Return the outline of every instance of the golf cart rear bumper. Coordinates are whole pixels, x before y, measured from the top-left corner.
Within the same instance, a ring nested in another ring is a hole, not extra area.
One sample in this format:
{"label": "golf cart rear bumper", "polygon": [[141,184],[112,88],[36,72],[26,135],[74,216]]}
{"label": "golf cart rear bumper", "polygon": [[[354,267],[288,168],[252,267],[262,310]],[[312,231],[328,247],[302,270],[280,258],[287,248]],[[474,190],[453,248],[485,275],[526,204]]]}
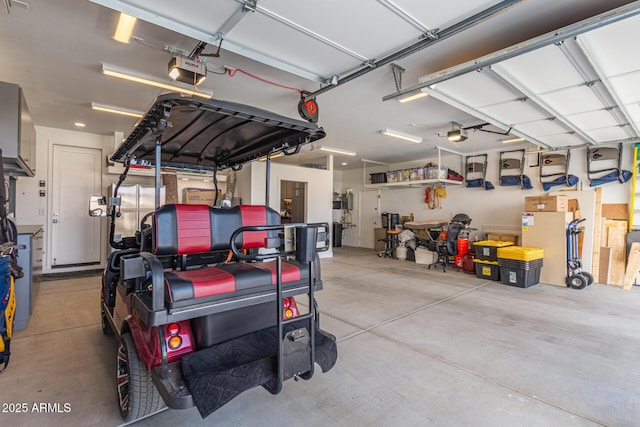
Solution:
{"label": "golf cart rear bumper", "polygon": [[152,371],[152,378],[160,394],[168,407],[174,409],[187,409],[194,406],[194,402],[185,382],[182,372],[181,362],[177,361],[168,364],[167,374],[165,379],[162,378],[162,366],[154,367]]}

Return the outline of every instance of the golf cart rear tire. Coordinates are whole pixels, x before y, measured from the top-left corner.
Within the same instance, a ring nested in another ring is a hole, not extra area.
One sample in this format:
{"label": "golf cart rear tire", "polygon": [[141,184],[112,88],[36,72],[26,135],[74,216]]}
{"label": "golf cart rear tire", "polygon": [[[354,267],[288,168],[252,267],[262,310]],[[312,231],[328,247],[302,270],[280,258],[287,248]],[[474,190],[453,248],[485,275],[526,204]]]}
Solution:
{"label": "golf cart rear tire", "polygon": [[163,401],[149,373],[141,362],[130,333],[126,333],[122,335],[117,355],[116,384],[121,415],[125,422],[130,422],[145,417],[158,411],[165,406]]}
{"label": "golf cart rear tire", "polygon": [[594,282],[594,278],[592,274],[588,272],[583,271],[582,270],[581,275],[587,279],[587,283],[588,285],[592,285]]}
{"label": "golf cart rear tire", "polygon": [[576,274],[571,276],[567,278],[567,284],[570,288],[575,289],[584,289],[588,284],[588,279],[583,276],[579,274]]}

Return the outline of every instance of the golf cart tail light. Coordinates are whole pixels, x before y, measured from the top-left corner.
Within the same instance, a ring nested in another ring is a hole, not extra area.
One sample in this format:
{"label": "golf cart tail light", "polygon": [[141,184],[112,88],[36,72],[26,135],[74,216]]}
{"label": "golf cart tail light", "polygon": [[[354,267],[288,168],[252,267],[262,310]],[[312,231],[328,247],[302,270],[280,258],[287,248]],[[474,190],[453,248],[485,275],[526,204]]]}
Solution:
{"label": "golf cart tail light", "polygon": [[170,349],[174,350],[178,348],[182,345],[182,338],[179,336],[172,336],[168,341],[168,345]]}
{"label": "golf cart tail light", "polygon": [[290,307],[291,303],[289,298],[285,298],[283,302],[284,304],[284,308],[286,309]]}
{"label": "golf cart tail light", "polygon": [[289,319],[293,317],[294,313],[292,309],[291,308],[287,308],[284,312],[284,315],[285,319]]}
{"label": "golf cart tail light", "polygon": [[167,332],[168,332],[170,336],[176,336],[180,332],[180,328],[179,324],[175,323],[172,323],[167,326]]}

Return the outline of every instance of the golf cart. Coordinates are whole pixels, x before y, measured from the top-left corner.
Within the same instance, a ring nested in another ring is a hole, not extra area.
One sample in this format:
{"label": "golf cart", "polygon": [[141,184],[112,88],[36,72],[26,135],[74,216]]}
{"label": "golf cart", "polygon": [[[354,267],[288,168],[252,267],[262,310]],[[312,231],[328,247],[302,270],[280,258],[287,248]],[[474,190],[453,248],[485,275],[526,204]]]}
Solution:
{"label": "golf cart", "polygon": [[[125,164],[111,197],[92,196],[89,208],[90,216],[109,216],[109,240],[113,249],[103,274],[101,300],[102,329],[105,334],[116,334],[118,341],[116,380],[121,413],[126,422],[152,414],[164,407],[183,409],[196,405],[203,419],[244,391],[260,385],[273,394],[279,393],[286,379],[310,379],[317,363],[324,373],[332,368],[337,358],[336,337],[320,329],[319,312],[314,293],[323,288],[318,253],[329,248],[327,223],[281,225],[279,213],[268,206],[269,157],[276,153],[296,154],[302,145],[323,138],[324,130],[315,124],[289,118],[248,106],[216,100],[198,100],[170,94],[158,97],[112,156],[111,161]],[[216,173],[224,169],[239,170],[243,164],[267,156],[267,206],[243,205],[222,208],[206,205],[160,204],[160,167],[196,171],[210,171],[218,194]],[[144,217],[136,234],[116,240],[115,227],[120,208],[118,190],[133,165],[155,167],[155,210]],[[295,297],[306,306],[299,310]]]}

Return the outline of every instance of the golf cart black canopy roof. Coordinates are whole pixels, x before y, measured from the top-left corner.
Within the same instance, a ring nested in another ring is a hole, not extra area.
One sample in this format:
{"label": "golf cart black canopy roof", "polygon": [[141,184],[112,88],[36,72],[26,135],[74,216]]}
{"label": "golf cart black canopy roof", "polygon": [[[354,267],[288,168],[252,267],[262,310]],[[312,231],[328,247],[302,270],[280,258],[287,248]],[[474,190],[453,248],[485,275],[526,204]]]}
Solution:
{"label": "golf cart black canopy roof", "polygon": [[132,163],[142,165],[155,165],[155,146],[158,138],[161,144],[161,166],[180,168],[210,170],[219,170],[230,167],[237,169],[243,164],[265,156],[279,152],[290,154],[297,153],[301,145],[321,139],[325,136],[324,130],[316,124],[286,117],[260,109],[240,104],[213,99],[203,100],[188,98],[175,93],[160,96],[155,100],[144,116],[129,133],[125,140],[111,157],[111,161],[123,163],[128,159],[132,159]]}

